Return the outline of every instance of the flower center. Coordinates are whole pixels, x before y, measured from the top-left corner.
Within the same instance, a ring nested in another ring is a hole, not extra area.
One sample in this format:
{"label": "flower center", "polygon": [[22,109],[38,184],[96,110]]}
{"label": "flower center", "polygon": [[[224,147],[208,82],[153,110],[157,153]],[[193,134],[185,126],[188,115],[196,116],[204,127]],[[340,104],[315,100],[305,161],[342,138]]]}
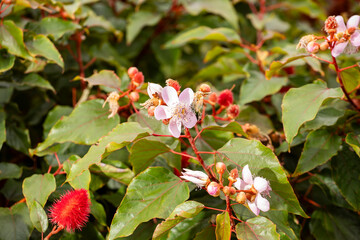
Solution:
{"label": "flower center", "polygon": [[172,116],[175,118],[179,120],[184,120],[187,113],[187,109],[188,107],[183,103],[179,103],[173,107],[172,110]]}

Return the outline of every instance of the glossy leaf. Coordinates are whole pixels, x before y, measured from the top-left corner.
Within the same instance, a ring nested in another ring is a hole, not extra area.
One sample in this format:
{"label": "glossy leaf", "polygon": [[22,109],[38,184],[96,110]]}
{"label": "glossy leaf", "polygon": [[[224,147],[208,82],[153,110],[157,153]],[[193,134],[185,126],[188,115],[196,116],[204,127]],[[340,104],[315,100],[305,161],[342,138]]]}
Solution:
{"label": "glossy leaf", "polygon": [[91,213],[102,226],[106,226],[106,213],[104,208],[102,204],[96,201],[95,199],[91,198],[91,204],[90,209],[91,207]]}
{"label": "glossy leaf", "polygon": [[93,164],[91,168],[90,169],[92,173],[99,174],[106,176],[110,178],[123,184],[128,185],[134,177],[135,175],[133,171],[132,171],[128,168],[120,168],[107,164],[103,163],[99,163],[94,165]]}
{"label": "glossy leaf", "polygon": [[[91,175],[89,170],[87,169],[86,169],[79,175],[74,179],[72,181],[68,181],[69,184],[75,189],[85,189],[89,190],[89,187],[91,179]],[[69,159],[63,163],[63,168],[66,173],[69,174],[72,166],[80,157],[74,155],[70,157],[69,158]]]}
{"label": "glossy leaf", "polygon": [[241,125],[237,122],[234,121],[227,124],[221,125],[223,126],[212,125],[204,127],[203,130],[204,132],[211,131],[221,131],[230,132],[243,135],[243,136],[247,136],[247,135],[244,131]]}
{"label": "glossy leaf", "polygon": [[320,129],[310,133],[307,137],[304,147],[303,151],[300,158],[296,169],[293,175],[296,176],[305,173],[326,162],[332,158],[340,149],[342,141],[342,138],[335,133],[332,129]]}
{"label": "glossy leaf", "polygon": [[31,73],[27,75],[26,75],[23,80],[22,79],[21,85],[27,86],[36,87],[47,89],[52,91],[55,92],[55,90],[51,84],[46,80],[39,75],[35,73]]}
{"label": "glossy leaf", "polygon": [[96,85],[101,85],[119,90],[121,86],[121,82],[120,78],[116,75],[114,71],[106,70],[102,70],[98,73],[95,73],[91,76],[87,78],[83,79],[88,82],[89,82],[89,84],[93,86]]}
{"label": "glossy leaf", "polygon": [[0,180],[5,179],[9,179],[14,178],[16,179],[21,177],[22,173],[22,168],[21,168],[17,165],[13,163],[1,162],[0,165]]}
{"label": "glossy leaf", "polygon": [[160,20],[162,16],[161,14],[155,12],[139,11],[131,15],[128,20],[128,24],[126,26],[127,33],[126,36],[126,43],[129,45],[136,37],[145,26],[153,26],[157,24]]}
{"label": "glossy leaf", "polygon": [[187,201],[177,206],[175,209],[167,219],[163,222],[158,225],[157,226],[154,232],[152,240],[153,239],[157,239],[166,238],[170,230],[180,223],[184,221],[185,219],[192,218],[198,214],[204,207],[204,205],[200,203],[193,201]]}
{"label": "glossy leaf", "polygon": [[133,167],[133,170],[135,174],[136,175],[147,168],[154,161],[155,157],[159,155],[170,151],[171,149],[165,144],[159,141],[153,141],[145,139],[140,139],[140,140],[134,143],[130,151],[130,155],[129,160]]}
{"label": "glossy leaf", "polygon": [[245,222],[240,223],[236,225],[236,234],[238,239],[249,240],[280,240],[280,236],[276,231],[276,225],[265,217],[264,217],[259,216],[254,218],[250,219]]}
{"label": "glossy leaf", "polygon": [[119,149],[127,145],[133,141],[144,136],[148,136],[150,131],[146,128],[142,128],[138,123],[133,123],[124,123],[120,124],[116,127],[106,136],[101,139],[98,144],[92,146],[89,150],[87,154],[72,165],[70,172],[68,176],[67,181],[72,181],[80,174],[87,169],[92,165],[100,162],[102,158],[103,158],[111,152]]}
{"label": "glossy leaf", "polygon": [[15,60],[15,56],[13,55],[4,56],[3,54],[0,54],[0,73],[5,72],[11,69],[14,65]]}
{"label": "glossy leaf", "polygon": [[285,66],[287,64],[296,60],[304,58],[310,56],[307,54],[303,54],[301,55],[293,56],[289,57],[286,59],[282,61],[273,61],[270,66],[268,70],[266,70],[265,77],[266,75],[266,79],[270,79],[279,72],[279,70]]}
{"label": "glossy leaf", "polygon": [[307,216],[300,206],[300,205],[287,178],[285,173],[274,153],[268,148],[264,146],[259,142],[254,140],[249,140],[238,138],[236,138],[229,141],[225,146],[218,150],[222,157],[224,162],[227,166],[231,166],[231,168],[237,167],[240,172],[247,163],[253,176],[257,176],[262,177],[268,180],[272,189],[271,193],[271,198],[268,199],[270,203],[270,209],[285,210],[306,217]]}
{"label": "glossy leaf", "polygon": [[26,199],[28,206],[32,206],[31,205],[33,201],[37,201],[43,208],[50,194],[55,191],[56,187],[55,178],[52,174],[47,173],[43,175],[41,174],[34,174],[31,176],[26,178],[23,183],[23,193]]}
{"label": "glossy leaf", "polygon": [[175,38],[165,44],[165,48],[178,47],[182,46],[190,42],[197,40],[203,40],[220,41],[238,44],[241,42],[240,38],[237,33],[233,30],[229,28],[218,28],[212,29],[208,27],[202,26],[183,32],[179,33]]}
{"label": "glossy leaf", "polygon": [[107,134],[110,130],[114,128],[119,121],[119,117],[116,115],[112,118],[108,118],[108,108],[102,108],[103,100],[91,100],[82,103],[77,106],[69,116],[64,117],[55,124],[50,131],[48,137],[34,149],[33,154],[46,150],[49,147],[56,143],[72,142],[80,144],[85,144],[89,145],[95,143],[101,137]]}
{"label": "glossy leaf", "polygon": [[15,205],[10,208],[0,208],[0,225],[2,229],[0,232],[0,239],[5,239],[20,240],[29,239],[31,233],[33,228],[30,218],[28,209],[25,203],[20,203]]}
{"label": "glossy leaf", "polygon": [[28,129],[26,129],[22,126],[16,126],[16,124],[13,124],[8,122],[9,125],[6,126],[6,144],[15,149],[27,155],[30,153],[28,153],[30,146],[30,138]]}
{"label": "glossy leaf", "polygon": [[35,228],[40,232],[44,232],[47,230],[48,226],[48,219],[44,209],[43,208],[37,201],[33,201],[30,205],[30,218]]}
{"label": "glossy leaf", "polygon": [[236,120],[241,124],[245,124],[248,123],[256,125],[260,130],[262,132],[267,134],[273,131],[274,129],[272,122],[267,116],[260,114],[256,108],[252,106],[248,105],[247,105],[240,107],[240,111],[239,115]]}
{"label": "glossy leaf", "polygon": [[8,52],[14,55],[30,60],[32,60],[32,58],[25,47],[23,37],[23,31],[15,25],[13,21],[9,20],[5,20],[0,26],[0,45],[8,50]]}
{"label": "glossy leaf", "polygon": [[353,133],[348,133],[345,139],[346,143],[349,144],[359,157],[360,157],[360,135],[356,135]]}
{"label": "glossy leaf", "polygon": [[38,34],[42,34],[48,36],[50,36],[49,35],[53,37],[55,41],[62,37],[63,35],[67,33],[71,34],[72,33],[76,30],[80,28],[80,25],[77,24],[72,21],[64,20],[60,18],[50,17],[44,17],[40,22],[30,25],[30,29],[34,31]]}
{"label": "glossy leaf", "polygon": [[354,92],[355,89],[359,86],[360,82],[360,71],[357,69],[359,68],[351,68],[341,72],[341,75],[344,86],[347,92],[350,93]]}
{"label": "glossy leaf", "polygon": [[231,238],[231,230],[230,217],[228,212],[226,211],[222,213],[217,215],[216,220],[216,230],[215,228],[216,239],[221,240],[230,240]]}
{"label": "glossy leaf", "polygon": [[109,239],[114,239],[116,238],[130,235],[140,223],[145,222],[153,218],[167,218],[176,207],[178,205],[186,200],[189,196],[189,190],[186,183],[182,181],[172,173],[170,171],[163,168],[155,167],[157,168],[149,168],[137,176],[130,184],[127,189],[127,192],[118,209],[114,217],[110,228]]}
{"label": "glossy leaf", "polygon": [[341,98],[343,94],[340,88],[327,88],[325,83],[321,81],[318,81],[311,84],[308,84],[302,87],[294,89],[290,89],[285,95],[282,104],[282,109],[283,113],[282,117],[283,121],[286,140],[290,143],[292,142],[293,138],[297,135],[298,131],[302,124],[310,120],[314,119],[320,107],[325,99],[332,98]]}
{"label": "glossy leaf", "polygon": [[[277,211],[271,210],[267,212],[263,212],[262,215],[266,217],[273,222],[276,226],[277,232],[284,235],[285,239],[287,239],[296,240],[300,238],[295,234],[294,230],[290,227],[288,213],[287,211]],[[284,238],[279,238],[282,239]]]}
{"label": "glossy leaf", "polygon": [[244,105],[244,104],[263,99],[265,96],[269,95],[274,94],[280,90],[282,86],[284,86],[287,82],[287,77],[274,77],[267,81],[265,77],[262,73],[253,71],[251,73],[249,78],[245,80],[241,86],[240,93],[240,105]]}

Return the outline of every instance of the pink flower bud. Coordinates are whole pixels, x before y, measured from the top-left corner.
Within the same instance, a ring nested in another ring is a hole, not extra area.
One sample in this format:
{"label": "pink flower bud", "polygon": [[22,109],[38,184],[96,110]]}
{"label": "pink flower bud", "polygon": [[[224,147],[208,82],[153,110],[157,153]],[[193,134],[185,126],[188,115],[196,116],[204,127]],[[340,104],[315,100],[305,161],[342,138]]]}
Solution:
{"label": "pink flower bud", "polygon": [[135,67],[130,67],[128,70],[128,74],[131,79],[135,76],[136,73],[138,73],[138,69]]}
{"label": "pink flower bud", "polygon": [[139,96],[138,92],[131,92],[129,95],[129,99],[133,102],[137,102],[139,100]]}
{"label": "pink flower bud", "polygon": [[207,192],[212,196],[216,197],[220,195],[220,186],[219,184],[215,182],[211,182],[207,187]]}
{"label": "pink flower bud", "polygon": [[209,93],[211,90],[210,86],[207,84],[201,84],[199,88],[200,91],[204,93]]}

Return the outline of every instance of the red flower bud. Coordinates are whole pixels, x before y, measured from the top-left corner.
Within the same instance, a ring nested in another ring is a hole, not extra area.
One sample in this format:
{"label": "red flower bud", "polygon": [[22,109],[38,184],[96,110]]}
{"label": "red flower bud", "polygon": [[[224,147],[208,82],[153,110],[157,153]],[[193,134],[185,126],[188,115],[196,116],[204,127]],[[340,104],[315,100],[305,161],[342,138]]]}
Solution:
{"label": "red flower bud", "polygon": [[209,85],[207,84],[201,84],[199,88],[200,91],[204,93],[210,93],[211,89]]}
{"label": "red flower bud", "polygon": [[135,67],[130,67],[128,70],[128,74],[131,79],[135,76],[136,73],[138,73],[138,69]]}
{"label": "red flower bud", "polygon": [[239,106],[237,105],[232,104],[234,105],[230,105],[227,110],[227,114],[229,118],[234,119],[239,115],[240,111]]}
{"label": "red flower bud", "polygon": [[142,72],[137,72],[139,73],[136,73],[132,79],[133,84],[136,86],[140,86],[144,81],[144,76]]}
{"label": "red flower bud", "polygon": [[217,101],[217,97],[218,98],[216,93],[214,92],[210,94],[209,97],[209,103],[213,105],[215,105]]}
{"label": "red flower bud", "polygon": [[170,86],[174,88],[177,92],[180,91],[181,86],[180,85],[178,82],[178,81],[171,79],[170,79],[166,80],[167,87],[168,86]]}
{"label": "red flower bud", "polygon": [[219,105],[227,107],[233,103],[233,95],[231,91],[227,89],[223,91],[219,94],[218,101]]}

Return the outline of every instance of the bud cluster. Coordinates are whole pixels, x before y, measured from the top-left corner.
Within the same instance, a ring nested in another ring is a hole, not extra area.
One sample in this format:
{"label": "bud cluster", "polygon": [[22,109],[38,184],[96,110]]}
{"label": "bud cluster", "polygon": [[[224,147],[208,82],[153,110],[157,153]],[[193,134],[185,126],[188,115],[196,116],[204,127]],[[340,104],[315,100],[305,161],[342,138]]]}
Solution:
{"label": "bud cluster", "polygon": [[219,104],[222,109],[226,109],[226,113],[229,119],[234,119],[239,115],[240,111],[239,105],[233,104],[234,100],[232,91],[230,89],[226,89],[219,93],[219,95],[218,95],[214,92],[209,95],[209,99],[208,102],[212,105],[214,106],[217,102]]}

